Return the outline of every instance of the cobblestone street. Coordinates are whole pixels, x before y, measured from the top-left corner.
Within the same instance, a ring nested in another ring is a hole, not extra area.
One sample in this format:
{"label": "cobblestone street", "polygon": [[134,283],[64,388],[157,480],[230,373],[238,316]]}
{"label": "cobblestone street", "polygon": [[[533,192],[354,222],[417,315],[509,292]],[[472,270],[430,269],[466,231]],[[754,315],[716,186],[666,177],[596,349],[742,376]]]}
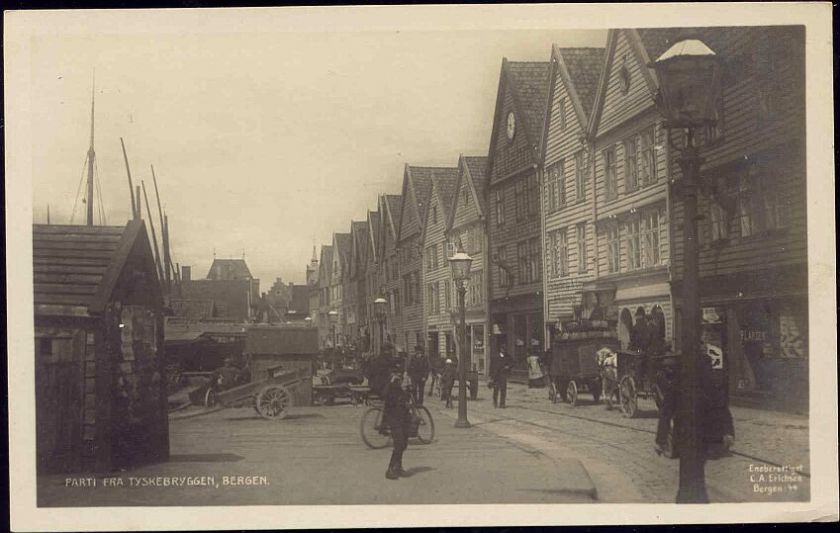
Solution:
{"label": "cobblestone street", "polygon": [[[285,420],[273,422],[260,419],[252,409],[228,409],[205,413],[198,407],[173,415],[171,422],[171,461],[95,479],[95,486],[72,476],[52,476],[39,479],[40,506],[286,504],[469,503],[672,502],[677,490],[678,461],[657,456],[652,449],[656,419],[652,406],[640,405],[645,410],[641,418],[629,419],[583,398],[579,407],[548,403],[546,390],[510,384],[507,409],[494,410],[486,387],[468,407],[473,428],[461,431],[452,427],[458,409],[443,409],[438,399],[426,399],[436,422],[437,439],[430,445],[410,445],[404,462],[412,476],[394,483],[383,478],[390,450],[368,450],[360,440],[358,423],[364,409],[344,404],[327,407],[296,408]],[[737,437],[733,456],[707,462],[706,471],[710,497],[715,502],[752,501],[800,501],[809,499],[809,478],[804,476],[796,489],[765,479],[758,487],[782,486],[780,491],[754,489],[749,466],[800,465],[808,472],[808,418],[733,407]],[[161,486],[181,483],[185,476],[196,486]]]}

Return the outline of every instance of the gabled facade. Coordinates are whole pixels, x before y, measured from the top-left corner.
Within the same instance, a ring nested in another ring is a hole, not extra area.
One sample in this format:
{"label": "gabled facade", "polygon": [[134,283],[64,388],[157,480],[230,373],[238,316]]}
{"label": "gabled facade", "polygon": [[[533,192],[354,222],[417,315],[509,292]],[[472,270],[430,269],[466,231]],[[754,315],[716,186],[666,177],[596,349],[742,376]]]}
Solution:
{"label": "gabled facade", "polygon": [[319,295],[319,305],[317,318],[314,325],[318,328],[319,336],[319,345],[323,348],[331,344],[332,342],[329,318],[329,313],[332,304],[331,291],[331,286],[333,263],[333,245],[321,245],[320,255],[318,283]]}
{"label": "gabled facade", "polygon": [[353,312],[355,316],[355,322],[350,335],[352,344],[362,351],[367,351],[370,344],[370,336],[367,300],[367,271],[370,258],[369,228],[367,220],[359,222],[351,222],[351,259],[350,277],[353,287]]}
{"label": "gabled facade", "polygon": [[526,349],[533,342],[543,346],[542,250],[539,185],[542,181],[540,163],[540,141],[546,106],[550,62],[510,62],[503,58],[488,156],[488,194],[487,203],[490,214],[487,227],[491,263],[489,299],[493,338],[491,349],[495,350],[502,344],[523,363]]}
{"label": "gabled facade", "polygon": [[554,46],[552,50],[550,91],[543,136],[543,164],[542,213],[544,224],[545,255],[544,260],[545,314],[548,347],[552,342],[552,334],[563,329],[562,323],[569,320],[597,318],[597,293],[584,299],[584,292],[590,289],[589,284],[596,276],[595,199],[592,175],[592,145],[587,136],[587,130],[604,61],[604,48],[561,48]]}
{"label": "gabled facade", "polygon": [[391,342],[394,346],[405,350],[404,345],[399,344],[402,338],[402,314],[401,295],[402,285],[400,273],[400,265],[397,248],[398,225],[402,208],[402,195],[382,195],[380,212],[382,213],[382,225],[380,249],[380,262],[379,266],[381,291],[388,302],[388,307],[385,320],[385,340]]}
{"label": "gabled facade", "polygon": [[[468,359],[470,367],[485,375],[489,369],[489,353],[487,349],[489,337],[487,286],[489,279],[487,272],[486,196],[487,188],[487,157],[463,156],[459,158],[458,170],[458,179],[454,185],[452,203],[447,214],[447,243],[448,254],[455,250],[460,242],[472,259],[470,276],[465,297],[466,313]],[[453,306],[457,307],[457,297],[452,295]]]}
{"label": "gabled facade", "polygon": [[456,322],[451,312],[458,307],[448,259],[454,252],[448,248],[447,230],[449,214],[451,210],[457,174],[450,172],[442,172],[432,177],[430,193],[423,217],[425,223],[420,237],[423,247],[421,262],[423,301],[423,306],[426,352],[432,358],[455,355]]}
{"label": "gabled facade", "polygon": [[405,351],[411,351],[418,346],[425,349],[425,336],[423,297],[423,243],[422,239],[427,212],[433,214],[428,210],[433,180],[440,179],[444,183],[455,180],[457,169],[441,167],[426,167],[405,165],[403,185],[403,207],[399,224],[398,239],[400,270],[403,290],[402,329],[402,336],[397,344],[405,347]]}
{"label": "gabled facade", "polygon": [[[805,133],[805,31],[803,26],[770,27],[702,28],[695,32],[723,59],[724,71],[717,126],[700,135],[701,154],[705,159],[701,171],[704,188],[698,198],[698,212],[704,216],[698,222],[700,290],[703,322],[702,339],[723,349],[722,369],[728,379],[730,394],[749,397],[754,404],[808,410],[808,308]],[[673,243],[673,291],[676,307],[681,305],[682,277],[682,204],[679,194],[671,195]],[[649,58],[655,59],[671,45],[676,36],[659,30],[638,30]],[[679,178],[679,167],[672,161],[673,173]],[[673,140],[680,147],[683,138]]]}
{"label": "gabled facade", "polygon": [[379,325],[373,302],[377,298],[384,295],[381,280],[381,273],[379,269],[380,246],[382,231],[382,218],[380,209],[382,202],[381,196],[377,201],[377,210],[368,212],[367,218],[368,226],[368,244],[369,250],[365,273],[366,279],[365,288],[366,292],[364,300],[367,321],[366,326],[369,333],[369,346],[367,350],[379,354]]}
{"label": "gabled facade", "polygon": [[334,342],[336,346],[343,346],[347,344],[348,325],[355,320],[352,311],[352,303],[348,308],[344,302],[352,300],[349,276],[351,237],[350,233],[334,233],[332,246],[333,252],[330,288],[331,292],[331,309],[338,313],[332,324],[334,328]]}
{"label": "gabled facade", "polygon": [[638,311],[652,316],[658,328],[657,335],[666,343],[672,343],[674,322],[669,279],[670,244],[668,194],[671,169],[668,160],[667,132],[661,125],[661,117],[651,96],[657,91],[657,82],[647,65],[649,58],[636,29],[613,29],[608,32],[605,63],[602,71],[589,128],[594,164],[594,219],[596,239],[594,273],[591,288],[608,321],[615,323],[618,337],[624,347],[628,346]]}

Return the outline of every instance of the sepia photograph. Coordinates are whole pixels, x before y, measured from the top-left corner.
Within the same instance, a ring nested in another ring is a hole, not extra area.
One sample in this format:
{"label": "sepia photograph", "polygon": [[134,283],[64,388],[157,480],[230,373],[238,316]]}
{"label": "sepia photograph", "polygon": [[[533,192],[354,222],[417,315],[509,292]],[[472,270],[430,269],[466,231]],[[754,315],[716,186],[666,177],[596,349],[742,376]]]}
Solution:
{"label": "sepia photograph", "polygon": [[[67,529],[57,518],[95,512],[74,528],[101,529],[279,528],[604,523],[743,521],[837,520],[837,401],[830,4],[754,6],[670,4],[659,6],[426,6],[6,12],[6,197],[10,446],[10,486],[25,486],[12,500],[13,528]],[[616,504],[629,504],[627,518],[602,516]]]}

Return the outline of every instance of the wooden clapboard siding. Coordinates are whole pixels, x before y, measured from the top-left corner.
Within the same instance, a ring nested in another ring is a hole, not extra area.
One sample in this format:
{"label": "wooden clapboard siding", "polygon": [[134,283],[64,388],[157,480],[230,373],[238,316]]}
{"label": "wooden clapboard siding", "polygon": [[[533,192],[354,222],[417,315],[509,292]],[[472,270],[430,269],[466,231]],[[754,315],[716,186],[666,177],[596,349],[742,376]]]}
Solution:
{"label": "wooden clapboard siding", "polygon": [[[737,217],[737,203],[733,202],[728,240],[724,242],[711,242],[711,223],[708,217],[699,219],[698,230],[700,235],[699,268],[701,276],[730,275],[762,268],[807,263],[806,199],[804,69],[804,30],[800,27],[752,27],[733,29],[706,29],[701,37],[723,58],[725,69],[723,96],[723,117],[722,138],[701,150],[705,160],[702,172],[705,181],[728,177],[734,179],[745,170],[736,163],[757,158],[761,167],[780,178],[771,188],[777,190],[787,207],[788,226],[784,230],[741,238],[739,221]],[[777,48],[771,52],[775,63],[772,72],[762,73],[775,82],[776,105],[770,120],[762,120],[759,111],[759,95],[761,65],[753,54],[761,50],[762,41]],[[682,239],[683,211],[680,199],[676,194],[672,201],[674,240],[672,263],[674,279],[682,279],[683,255]],[[709,195],[701,194],[698,200],[698,213],[709,213],[710,200]],[[759,180],[766,184],[768,172],[759,170]]]}
{"label": "wooden clapboard siding", "polygon": [[[543,270],[544,287],[547,305],[544,316],[547,323],[570,318],[573,314],[574,306],[580,303],[583,283],[594,278],[596,254],[595,238],[596,234],[592,218],[593,213],[594,191],[588,146],[583,143],[588,125],[587,109],[591,108],[591,103],[576,110],[578,94],[573,94],[575,80],[571,71],[561,71],[565,64],[560,50],[554,48],[553,54],[550,97],[546,123],[541,202],[545,223]],[[568,274],[552,276],[551,235],[558,230],[565,231],[568,253]],[[563,166],[565,203],[556,210],[551,210],[549,189],[550,183],[549,170],[561,161]],[[586,261],[585,270],[581,272],[577,238],[577,224],[584,224],[585,231]],[[585,178],[584,197],[578,197],[576,180],[577,166],[576,154],[580,154]],[[596,62],[598,70],[604,67]]]}
{"label": "wooden clapboard siding", "polygon": [[[400,212],[403,207],[402,195],[384,195],[383,200],[383,219],[384,217],[382,236],[382,264],[379,266],[383,289],[390,304],[395,294],[399,294],[400,302],[395,309],[388,309],[385,329],[392,335],[392,342],[396,343],[397,339],[401,338],[402,326],[401,300],[403,296],[401,288],[401,274],[399,270],[399,266],[396,243],[397,227]],[[396,277],[391,275],[394,263],[398,265]]]}
{"label": "wooden clapboard siding", "polygon": [[[619,125],[629,120],[634,120],[637,116],[653,107],[653,91],[649,83],[650,76],[644,63],[637,45],[632,41],[636,38],[634,30],[621,30],[614,30],[612,50],[607,50],[609,57],[605,89],[600,109],[596,109],[596,117],[600,118],[595,125],[595,134],[599,136],[603,135]],[[629,74],[630,83],[627,93],[623,93],[619,84],[622,67],[626,67]]]}
{"label": "wooden clapboard siding", "polygon": [[[423,272],[421,289],[423,301],[423,313],[425,317],[425,331],[436,331],[443,332],[452,330],[452,323],[450,315],[451,306],[456,305],[453,295],[451,271],[447,258],[446,247],[447,242],[446,225],[446,214],[449,210],[442,192],[437,183],[433,183],[425,225],[424,246],[422,257],[422,264]],[[442,334],[438,340],[437,353],[445,353],[445,339]],[[437,287],[437,303],[432,298],[428,288],[433,285]],[[450,292],[450,308],[446,307],[446,282],[449,282]],[[436,256],[436,263],[429,264],[429,259]],[[432,215],[437,212],[437,219]]]}

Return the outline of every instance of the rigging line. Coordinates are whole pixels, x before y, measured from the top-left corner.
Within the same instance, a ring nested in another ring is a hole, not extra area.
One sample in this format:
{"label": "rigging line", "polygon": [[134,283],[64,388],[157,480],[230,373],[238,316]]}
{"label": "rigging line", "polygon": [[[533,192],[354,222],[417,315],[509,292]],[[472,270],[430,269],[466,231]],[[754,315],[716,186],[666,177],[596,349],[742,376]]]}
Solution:
{"label": "rigging line", "polygon": [[100,172],[98,164],[98,159],[95,159],[95,181],[97,190],[98,198],[98,203],[100,214],[100,221],[102,225],[107,225],[107,219],[105,214],[104,203],[102,195],[101,188]]}
{"label": "rigging line", "polygon": [[74,201],[73,209],[71,213],[70,224],[72,225],[74,220],[76,209],[78,204],[79,196],[81,192],[82,185],[84,178],[84,172],[87,165],[87,161],[88,159],[86,155],[82,165],[82,169],[80,173],[80,179]]}

